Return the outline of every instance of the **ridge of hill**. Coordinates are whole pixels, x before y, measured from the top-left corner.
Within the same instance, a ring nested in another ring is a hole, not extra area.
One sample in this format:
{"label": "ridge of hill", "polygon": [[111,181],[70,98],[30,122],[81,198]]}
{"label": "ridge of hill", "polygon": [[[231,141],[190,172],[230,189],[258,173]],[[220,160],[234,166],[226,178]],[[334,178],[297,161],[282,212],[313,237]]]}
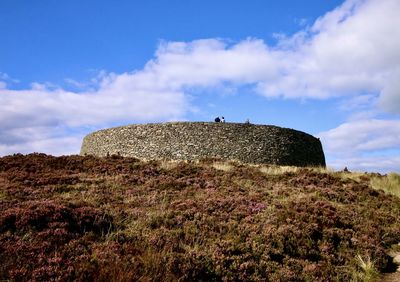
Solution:
{"label": "ridge of hill", "polygon": [[357,174],[327,171],[322,169],[252,165],[208,159],[196,162],[142,161],[133,158],[80,156],[54,157],[42,154],[8,156],[0,158],[0,280],[25,281],[147,281],[152,280],[177,281],[373,281],[382,273],[395,271],[396,267],[389,253],[400,246],[400,198],[371,187],[388,180],[388,176],[376,174]]}

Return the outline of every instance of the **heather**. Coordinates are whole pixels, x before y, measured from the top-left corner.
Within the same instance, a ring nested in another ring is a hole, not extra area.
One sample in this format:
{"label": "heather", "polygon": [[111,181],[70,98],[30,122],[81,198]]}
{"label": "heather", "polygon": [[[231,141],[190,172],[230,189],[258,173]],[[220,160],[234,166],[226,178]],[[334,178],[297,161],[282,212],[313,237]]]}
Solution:
{"label": "heather", "polygon": [[[218,161],[210,159],[197,162],[140,161],[135,158],[78,156],[54,157],[41,154],[7,156],[0,159],[0,279],[15,281],[282,281],[357,281],[376,278],[378,274],[395,270],[387,251],[400,242],[400,199],[378,188],[395,177],[372,174],[360,174],[356,177],[314,168],[279,168]],[[369,261],[373,272],[367,273],[362,265]]]}

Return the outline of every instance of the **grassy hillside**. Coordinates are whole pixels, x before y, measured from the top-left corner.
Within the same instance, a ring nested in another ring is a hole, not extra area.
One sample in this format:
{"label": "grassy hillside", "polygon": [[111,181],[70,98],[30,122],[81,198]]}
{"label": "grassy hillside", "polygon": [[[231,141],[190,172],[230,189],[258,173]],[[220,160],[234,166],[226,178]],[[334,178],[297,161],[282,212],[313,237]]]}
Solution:
{"label": "grassy hillside", "polygon": [[389,189],[392,194],[398,193],[398,175],[357,174],[328,172],[324,170],[245,165],[207,160],[197,163],[161,162],[141,162],[135,159],[115,157],[103,158],[72,156],[58,158],[41,154],[17,155],[0,158],[0,280],[31,281],[71,280],[86,281],[150,281],[198,280],[209,281],[365,281],[374,279],[379,272],[393,271],[394,267],[387,252],[400,241],[400,198],[378,189]]}

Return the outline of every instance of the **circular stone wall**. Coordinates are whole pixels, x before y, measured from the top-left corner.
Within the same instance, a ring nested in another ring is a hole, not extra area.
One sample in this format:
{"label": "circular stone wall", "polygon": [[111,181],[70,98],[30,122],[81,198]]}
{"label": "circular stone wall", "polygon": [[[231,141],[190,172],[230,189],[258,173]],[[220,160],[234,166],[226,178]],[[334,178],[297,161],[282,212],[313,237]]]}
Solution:
{"label": "circular stone wall", "polygon": [[325,166],[325,159],[321,143],[318,139],[301,131],[273,126],[236,123],[182,122],[174,122],[172,123],[150,124],[130,125],[102,130],[89,134],[84,138],[81,150],[81,155],[90,155],[103,156],[116,154],[143,159],[195,160],[205,158],[218,158],[228,160],[238,160],[242,162],[300,166]]}

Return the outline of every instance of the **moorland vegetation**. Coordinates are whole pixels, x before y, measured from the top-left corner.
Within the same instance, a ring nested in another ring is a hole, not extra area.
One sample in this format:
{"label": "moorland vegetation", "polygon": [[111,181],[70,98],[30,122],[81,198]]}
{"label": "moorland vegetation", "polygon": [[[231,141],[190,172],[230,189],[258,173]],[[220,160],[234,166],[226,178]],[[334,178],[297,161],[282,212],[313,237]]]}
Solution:
{"label": "moorland vegetation", "polygon": [[263,281],[373,281],[382,273],[394,271],[396,267],[388,253],[400,243],[400,178],[398,174],[345,173],[316,168],[279,167],[263,165],[250,165],[209,159],[196,162],[143,161],[115,156],[101,158],[90,156],[76,156],[54,157],[42,154],[18,155],[0,157],[0,280],[22,281]]}

